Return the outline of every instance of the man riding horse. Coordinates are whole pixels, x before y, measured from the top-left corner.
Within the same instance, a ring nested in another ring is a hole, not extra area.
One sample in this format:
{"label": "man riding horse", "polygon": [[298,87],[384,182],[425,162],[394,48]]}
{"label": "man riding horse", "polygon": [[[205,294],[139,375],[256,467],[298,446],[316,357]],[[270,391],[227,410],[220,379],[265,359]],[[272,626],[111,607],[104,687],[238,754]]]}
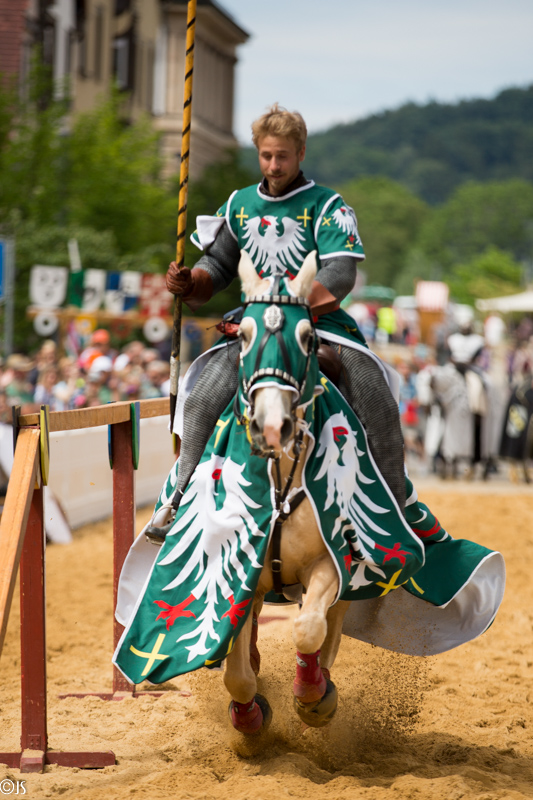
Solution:
{"label": "man riding horse", "polygon": [[[373,457],[403,512],[406,500],[403,441],[397,404],[389,387],[395,379],[390,370],[371,353],[354,320],[339,307],[354,285],[358,263],[365,258],[354,212],[339,194],[306,179],[299,167],[305,156],[307,129],[301,114],[287,111],[276,104],[252,124],[253,141],[257,149],[263,179],[260,184],[235,191],[215,216],[200,216],[192,240],[204,253],[193,269],[178,269],[175,261],[170,264],[167,274],[167,287],[174,295],[180,295],[191,310],[196,311],[216,293],[225,289],[237,275],[241,250],[247,250],[260,277],[295,277],[309,252],[317,250],[319,267],[309,300],[314,320],[330,366],[338,372],[338,387],[365,427]],[[231,346],[213,352],[203,369],[187,382],[190,392],[178,401],[175,430],[181,438],[179,481],[174,505],[177,506],[218,419],[235,394],[237,387],[237,352]],[[165,535],[152,531],[154,542]]]}

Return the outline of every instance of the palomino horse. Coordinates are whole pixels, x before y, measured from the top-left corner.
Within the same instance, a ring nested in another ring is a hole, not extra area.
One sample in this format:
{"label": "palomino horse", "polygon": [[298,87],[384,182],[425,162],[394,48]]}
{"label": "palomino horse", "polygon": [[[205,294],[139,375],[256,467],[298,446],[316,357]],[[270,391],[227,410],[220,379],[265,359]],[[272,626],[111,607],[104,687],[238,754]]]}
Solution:
{"label": "palomino horse", "polygon": [[[265,595],[273,589],[281,593],[281,587],[301,583],[304,592],[299,614],[293,625],[293,640],[296,647],[296,675],[293,685],[295,710],[308,726],[319,727],[328,723],[337,709],[337,692],[329,676],[340,644],[343,617],[350,603],[343,601],[334,602],[340,588],[337,570],[320,534],[311,505],[302,488],[302,472],[309,440],[302,422],[301,401],[312,399],[313,387],[305,386],[317,371],[316,339],[307,301],[316,272],[316,253],[310,254],[290,286],[293,296],[278,296],[276,283],[259,278],[248,255],[243,251],[239,269],[247,305],[239,328],[244,395],[249,405],[249,432],[254,452],[272,460],[277,486],[276,492],[280,515],[257,586],[253,607],[226,662],[224,681],[231,698],[230,717],[234,728],[245,734],[257,734],[269,723],[272,713],[267,699],[257,693],[256,675],[259,670],[259,654],[257,648],[257,621]],[[294,363],[289,364],[288,347],[299,352],[300,372],[296,375]],[[263,313],[254,315],[250,311],[258,308]],[[277,364],[273,364],[273,353],[277,355]]]}

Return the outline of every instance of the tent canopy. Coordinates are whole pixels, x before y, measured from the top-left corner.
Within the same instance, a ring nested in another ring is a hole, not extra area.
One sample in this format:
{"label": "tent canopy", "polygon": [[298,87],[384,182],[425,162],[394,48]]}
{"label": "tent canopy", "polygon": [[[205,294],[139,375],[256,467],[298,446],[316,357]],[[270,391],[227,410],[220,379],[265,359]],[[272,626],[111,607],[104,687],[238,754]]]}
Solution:
{"label": "tent canopy", "polygon": [[357,302],[362,302],[373,301],[387,303],[392,303],[396,295],[395,291],[391,288],[379,285],[365,285],[354,296],[354,300]]}
{"label": "tent canopy", "polygon": [[529,290],[518,294],[482,300],[476,300],[476,306],[479,311],[498,311],[502,313],[513,312],[533,312],[533,290]]}

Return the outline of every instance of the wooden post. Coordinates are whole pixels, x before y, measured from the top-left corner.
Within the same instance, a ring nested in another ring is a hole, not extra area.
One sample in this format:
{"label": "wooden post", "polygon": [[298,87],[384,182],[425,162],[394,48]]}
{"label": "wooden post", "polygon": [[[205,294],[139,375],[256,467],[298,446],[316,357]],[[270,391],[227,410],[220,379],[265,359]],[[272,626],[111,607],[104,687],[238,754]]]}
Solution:
{"label": "wooden post", "polygon": [[12,768],[19,768],[22,773],[42,772],[47,764],[85,768],[98,768],[115,764],[115,755],[111,751],[91,752],[53,751],[48,749],[45,600],[45,530],[40,458],[47,455],[41,453],[39,429],[31,428],[21,431],[17,441],[14,463],[9,483],[5,509],[0,526],[0,555],[5,555],[4,574],[0,574],[0,612],[7,619],[18,564],[20,564],[21,642],[21,751],[0,754],[0,762]]}
{"label": "wooden post", "polygon": [[[132,425],[131,420],[111,426],[111,442],[113,457],[113,613],[117,602],[118,583],[123,564],[135,537],[135,493],[132,436]],[[113,692],[127,692],[131,694],[134,688],[114,665],[113,667]],[[114,619],[114,650],[123,632],[123,626]]]}
{"label": "wooden post", "polygon": [[3,645],[19,565],[23,547],[25,531],[29,517],[33,492],[38,472],[39,446],[40,435],[38,428],[30,428],[21,431],[18,437],[16,450],[0,525],[0,653]]}
{"label": "wooden post", "polygon": [[33,491],[30,513],[27,525],[24,547],[20,563],[21,650],[21,685],[22,713],[21,744],[22,752],[20,763],[20,772],[43,772],[48,742],[47,735],[46,657],[45,598],[45,547],[43,491],[42,485]]}

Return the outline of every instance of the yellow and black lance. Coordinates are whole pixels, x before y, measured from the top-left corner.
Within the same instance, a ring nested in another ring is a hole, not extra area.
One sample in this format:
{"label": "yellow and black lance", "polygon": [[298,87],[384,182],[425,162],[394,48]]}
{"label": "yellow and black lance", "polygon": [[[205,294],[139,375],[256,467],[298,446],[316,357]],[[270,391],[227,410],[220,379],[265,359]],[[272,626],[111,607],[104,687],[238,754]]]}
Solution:
{"label": "yellow and black lance", "polygon": [[[184,97],[182,133],[179,198],[179,206],[177,222],[177,237],[176,262],[179,269],[184,267],[187,215],[191,116],[196,12],[196,0],[188,0],[187,9],[186,49],[185,64]],[[174,303],[172,343],[170,362],[170,414],[171,432],[173,430],[178,388],[180,368],[182,301],[180,296],[175,296]]]}

